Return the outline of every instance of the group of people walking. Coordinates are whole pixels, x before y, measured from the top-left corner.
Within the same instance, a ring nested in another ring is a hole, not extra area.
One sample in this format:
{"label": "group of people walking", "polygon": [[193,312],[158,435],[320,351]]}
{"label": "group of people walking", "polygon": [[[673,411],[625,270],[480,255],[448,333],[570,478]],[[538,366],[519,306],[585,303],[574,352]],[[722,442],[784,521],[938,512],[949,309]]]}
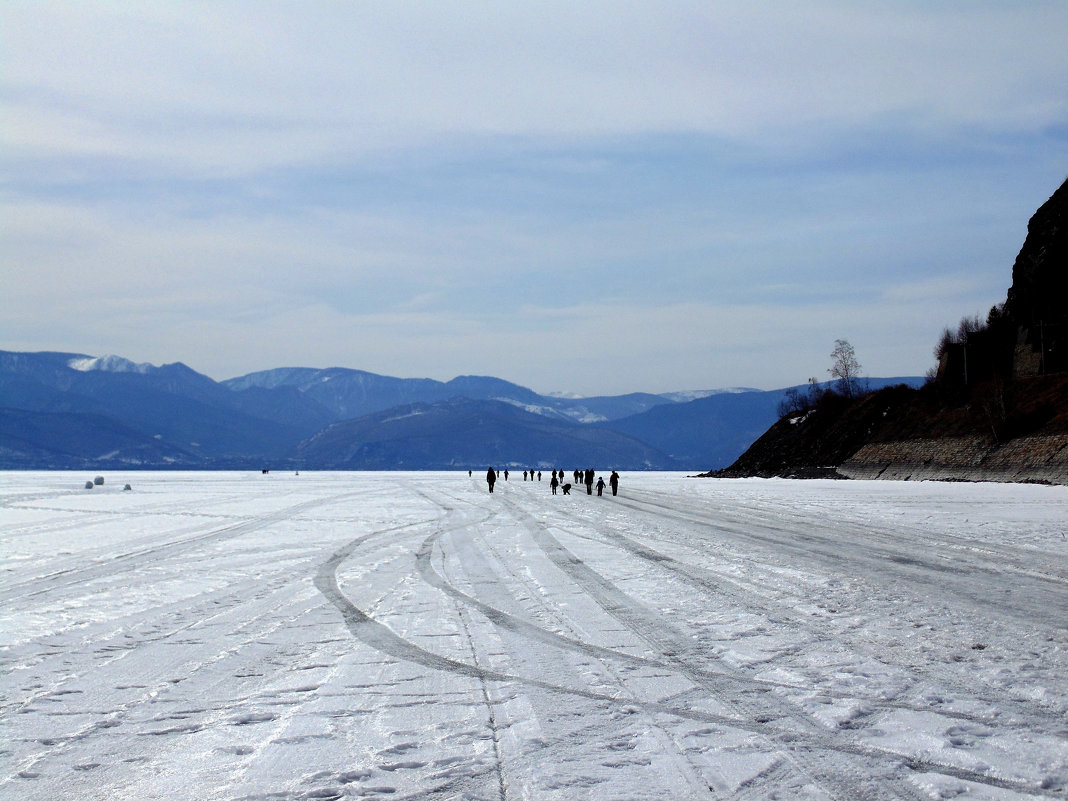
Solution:
{"label": "group of people walking", "polygon": [[[602,496],[606,484],[602,475],[597,477],[594,469],[578,470],[573,471],[573,484],[565,482],[565,471],[553,469],[549,484],[552,494],[556,495],[559,489],[564,494],[570,494],[571,487],[575,484],[584,484],[588,495],[592,495],[595,486],[598,496]],[[486,476],[489,492],[493,493],[496,482],[502,474],[491,466],[487,471]],[[610,486],[613,497],[618,494],[619,474],[613,470],[606,486]],[[542,472],[531,469],[523,471],[524,481],[529,480],[534,481],[536,476],[538,481],[542,481]],[[503,472],[504,481],[508,480],[509,472],[506,468]],[[469,476],[473,473],[469,469]]]}

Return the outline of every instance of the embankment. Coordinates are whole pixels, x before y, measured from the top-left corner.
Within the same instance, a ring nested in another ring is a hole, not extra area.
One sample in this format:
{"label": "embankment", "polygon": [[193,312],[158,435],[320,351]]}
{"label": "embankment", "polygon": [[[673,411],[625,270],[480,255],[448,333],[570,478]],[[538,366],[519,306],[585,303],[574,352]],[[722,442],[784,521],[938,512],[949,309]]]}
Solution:
{"label": "embankment", "polygon": [[856,479],[995,481],[1006,482],[1034,482],[1068,485],[1068,433],[1017,437],[1001,444],[979,436],[873,442],[864,445],[855,454],[838,466],[838,474]]}

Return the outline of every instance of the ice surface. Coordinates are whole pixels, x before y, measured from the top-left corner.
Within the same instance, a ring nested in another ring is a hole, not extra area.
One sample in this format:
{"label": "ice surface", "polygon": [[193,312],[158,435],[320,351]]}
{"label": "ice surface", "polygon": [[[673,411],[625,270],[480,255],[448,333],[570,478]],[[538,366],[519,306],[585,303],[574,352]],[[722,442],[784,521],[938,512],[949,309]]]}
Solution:
{"label": "ice surface", "polygon": [[453,473],[115,473],[90,493],[77,473],[0,473],[0,690],[0,797],[15,799],[245,799],[382,798],[489,799],[1065,799],[1068,790],[1068,488],[1017,485],[688,479],[680,474],[623,474],[620,496],[550,495],[548,482],[498,482],[493,495],[465,470]]}

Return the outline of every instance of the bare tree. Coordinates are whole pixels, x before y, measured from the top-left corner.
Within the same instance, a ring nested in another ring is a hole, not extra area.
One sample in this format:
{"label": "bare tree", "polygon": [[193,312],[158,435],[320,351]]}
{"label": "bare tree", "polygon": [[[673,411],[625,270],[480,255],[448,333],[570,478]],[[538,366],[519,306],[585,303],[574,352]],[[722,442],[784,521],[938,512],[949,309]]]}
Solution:
{"label": "bare tree", "polygon": [[937,362],[940,362],[953,345],[957,344],[956,338],[953,332],[949,327],[945,327],[939,340],[934,349],[934,355]]}
{"label": "bare tree", "polygon": [[956,341],[967,345],[973,334],[983,331],[987,327],[980,318],[978,314],[963,317],[959,323]]}
{"label": "bare tree", "polygon": [[838,386],[841,393],[847,397],[852,398],[862,391],[860,378],[861,366],[856,357],[854,347],[846,339],[837,339],[831,355],[832,361],[832,367],[827,371],[839,382]]}
{"label": "bare tree", "polygon": [[777,407],[777,413],[779,418],[792,414],[804,411],[806,407],[806,398],[798,388],[788,388],[784,394]]}

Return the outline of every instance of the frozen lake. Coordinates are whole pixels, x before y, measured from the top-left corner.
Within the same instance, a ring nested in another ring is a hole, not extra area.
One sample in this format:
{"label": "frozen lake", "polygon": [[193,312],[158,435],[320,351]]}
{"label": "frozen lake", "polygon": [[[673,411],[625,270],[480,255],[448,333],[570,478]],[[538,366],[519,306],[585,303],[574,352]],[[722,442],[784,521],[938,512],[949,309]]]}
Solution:
{"label": "frozen lake", "polygon": [[0,473],[1,798],[8,799],[508,799],[1005,799],[1068,798],[1068,488],[1018,485],[689,479],[679,474],[623,474],[619,497],[551,496],[547,482],[523,482],[521,470],[488,494],[483,471],[459,473],[107,473],[105,486],[85,491],[86,473]]}

